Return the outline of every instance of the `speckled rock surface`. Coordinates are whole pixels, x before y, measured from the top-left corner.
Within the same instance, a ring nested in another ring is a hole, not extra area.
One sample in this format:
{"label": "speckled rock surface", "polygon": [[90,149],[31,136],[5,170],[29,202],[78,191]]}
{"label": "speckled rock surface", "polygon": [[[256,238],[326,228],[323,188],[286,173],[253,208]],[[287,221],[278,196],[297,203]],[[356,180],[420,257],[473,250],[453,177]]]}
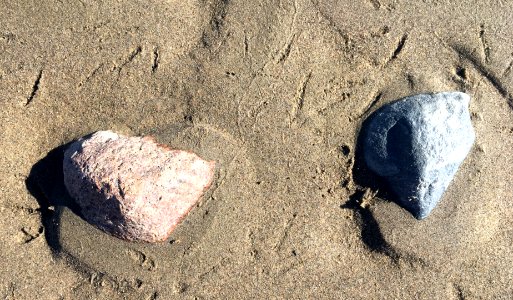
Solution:
{"label": "speckled rock surface", "polygon": [[134,241],[156,242],[165,240],[198,201],[211,184],[214,176],[215,162],[205,161],[193,153],[171,149],[157,143],[151,137],[126,137],[110,131],[99,131],[74,143],[66,150],[63,163],[64,181],[69,194],[74,198],[80,207],[84,218],[90,223],[105,231],[123,239]]}
{"label": "speckled rock surface", "polygon": [[475,136],[468,109],[470,98],[467,94],[456,92],[447,92],[434,94],[421,94],[408,97],[383,107],[378,110],[370,117],[366,131],[367,136],[364,140],[364,154],[367,165],[379,175],[386,179],[397,196],[398,203],[409,211],[418,219],[422,219],[429,215],[440,199],[463,161],[469,152],[475,140]]}

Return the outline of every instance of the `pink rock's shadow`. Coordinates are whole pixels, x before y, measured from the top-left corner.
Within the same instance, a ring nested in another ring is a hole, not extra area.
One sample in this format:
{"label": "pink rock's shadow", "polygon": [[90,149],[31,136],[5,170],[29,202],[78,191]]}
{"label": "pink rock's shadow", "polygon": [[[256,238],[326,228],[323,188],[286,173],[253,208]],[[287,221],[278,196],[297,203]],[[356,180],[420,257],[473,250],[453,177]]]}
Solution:
{"label": "pink rock's shadow", "polygon": [[60,229],[59,227],[62,211],[66,206],[76,214],[81,217],[80,209],[69,195],[65,187],[63,179],[63,159],[64,153],[68,146],[75,141],[60,146],[52,150],[42,159],[33,166],[25,182],[27,189],[38,202],[45,234],[45,238],[54,255],[61,255],[62,247],[59,240]]}

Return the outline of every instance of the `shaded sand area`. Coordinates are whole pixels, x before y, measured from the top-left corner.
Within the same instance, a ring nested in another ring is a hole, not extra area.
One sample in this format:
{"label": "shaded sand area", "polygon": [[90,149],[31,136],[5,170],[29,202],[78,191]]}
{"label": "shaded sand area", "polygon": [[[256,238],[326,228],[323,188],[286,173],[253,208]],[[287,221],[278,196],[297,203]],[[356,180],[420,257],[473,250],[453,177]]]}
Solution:
{"label": "shaded sand area", "polygon": [[[0,299],[210,299],[214,298],[467,299],[511,299],[513,295],[513,155],[513,1],[466,1],[464,5],[442,0],[280,1],[95,1],[91,0],[21,1],[1,1],[0,12]],[[198,153],[203,158],[219,162],[215,185],[166,243],[153,245],[124,242],[99,231],[80,218],[62,188],[62,145],[93,131],[108,129],[131,135],[154,135],[159,142]],[[373,177],[362,165],[355,149],[360,125],[369,114],[383,104],[413,93],[460,90],[472,95],[470,108],[477,141],[440,203],[428,218],[419,222],[382,192],[376,194]]]}

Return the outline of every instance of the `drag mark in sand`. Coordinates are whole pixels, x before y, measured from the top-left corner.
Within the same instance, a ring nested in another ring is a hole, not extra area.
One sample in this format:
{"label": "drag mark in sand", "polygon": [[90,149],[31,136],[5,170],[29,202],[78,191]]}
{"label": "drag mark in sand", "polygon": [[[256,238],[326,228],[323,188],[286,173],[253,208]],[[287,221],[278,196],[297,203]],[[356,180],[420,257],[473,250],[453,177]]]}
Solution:
{"label": "drag mark in sand", "polygon": [[298,116],[298,115],[303,108],[304,104],[304,100],[306,89],[307,86],[312,74],[311,70],[302,80],[296,93],[294,106],[293,104],[290,114],[290,122],[291,124],[295,122]]}
{"label": "drag mark in sand", "polygon": [[141,46],[137,46],[137,48],[132,51],[129,55],[119,66],[115,66],[112,70],[113,71],[117,71],[118,73],[119,74],[123,68],[134,60],[135,60],[136,57],[140,55],[142,51],[142,47]]}
{"label": "drag mark in sand", "polygon": [[292,47],[293,44],[296,37],[296,34],[293,34],[290,38],[289,40],[280,52],[280,54],[277,60],[277,63],[282,63],[289,57]]}
{"label": "drag mark in sand", "polygon": [[88,82],[102,69],[103,65],[103,63],[102,63],[99,65],[91,71],[92,72],[88,74],[85,79],[78,84],[78,87],[80,87],[87,83]]}
{"label": "drag mark in sand", "polygon": [[36,96],[39,89],[41,78],[42,78],[43,70],[40,70],[34,83],[32,89],[31,93],[27,99],[25,105],[26,106],[27,106],[33,101]]}
{"label": "drag mark in sand", "polygon": [[289,57],[292,47],[293,44],[296,38],[296,34],[294,33],[296,26],[297,15],[298,15],[297,1],[294,1],[293,5],[294,11],[294,15],[293,13],[292,19],[289,30],[290,34],[288,41],[285,42],[285,45],[280,52],[277,61],[277,63],[282,63]]}
{"label": "drag mark in sand", "polygon": [[40,226],[36,232],[32,232],[31,230],[24,227],[21,230],[24,235],[25,235],[24,244],[27,244],[33,241],[38,238],[43,234],[44,230],[43,226]]}
{"label": "drag mark in sand", "polygon": [[383,93],[381,92],[377,92],[373,98],[373,99],[366,108],[359,116],[359,118],[363,118],[362,117],[367,115],[376,104],[381,100]]}
{"label": "drag mark in sand", "polygon": [[400,39],[397,44],[395,48],[395,49],[390,56],[385,62],[383,65],[383,67],[385,67],[393,61],[398,58],[398,57],[402,52],[405,45],[406,41],[408,37],[408,34],[404,34]]}
{"label": "drag mark in sand", "polygon": [[249,41],[248,37],[246,33],[244,33],[244,38],[243,42],[244,46],[244,53],[243,57],[244,57],[248,56],[249,52]]}
{"label": "drag mark in sand", "polygon": [[491,70],[485,67],[480,61],[470,54],[467,50],[460,46],[456,45],[448,45],[448,47],[457,53],[461,59],[467,62],[484,78],[492,85],[503,98],[505,98],[510,108],[513,109],[513,96],[510,92],[500,80],[496,74]]}
{"label": "drag mark in sand", "polygon": [[158,47],[155,47],[153,53],[153,60],[152,69],[152,73],[155,73],[157,70],[158,69],[160,60],[159,49]]}
{"label": "drag mark in sand", "polygon": [[351,98],[351,94],[349,92],[345,92],[341,94],[340,99],[329,104],[317,111],[317,113],[324,116],[328,113],[333,109],[339,105],[345,102],[349,99]]}
{"label": "drag mark in sand", "polygon": [[289,232],[293,224],[293,222],[297,216],[297,215],[298,214],[294,213],[291,218],[287,220],[280,238],[274,247],[273,247],[276,251],[280,251],[281,248],[288,237],[289,236]]}
{"label": "drag mark in sand", "polygon": [[331,16],[330,16],[324,11],[319,7],[319,2],[316,0],[311,0],[312,3],[322,18],[328,22],[328,26],[332,28],[343,40],[346,47],[350,44],[351,40],[348,34],[338,27]]}
{"label": "drag mark in sand", "polygon": [[479,39],[481,44],[482,51],[484,58],[485,63],[488,63],[489,61],[490,52],[490,48],[486,40],[485,35],[485,24],[481,24],[480,27],[479,35]]}
{"label": "drag mark in sand", "polygon": [[513,60],[511,60],[509,64],[504,71],[502,75],[502,77],[505,77],[509,75],[510,74],[513,67]]}

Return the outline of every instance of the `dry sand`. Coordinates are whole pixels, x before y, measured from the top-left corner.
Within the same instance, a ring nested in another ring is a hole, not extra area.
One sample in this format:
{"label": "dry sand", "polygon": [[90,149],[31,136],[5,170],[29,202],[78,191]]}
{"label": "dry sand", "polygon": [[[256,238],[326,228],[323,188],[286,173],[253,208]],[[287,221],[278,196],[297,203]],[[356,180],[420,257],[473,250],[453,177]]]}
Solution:
{"label": "dry sand", "polygon": [[[284,1],[175,0],[115,1],[76,0],[34,1],[2,0],[0,7],[0,254],[0,299],[173,299],[251,298],[426,299],[511,299],[513,295],[513,158],[513,1],[453,1],[438,0]],[[87,133],[108,129],[134,135],[154,135],[159,142],[195,152],[219,163],[216,184],[166,243],[153,245],[124,242],[100,231],[79,218],[62,188],[61,146]],[[439,205],[427,219],[419,222],[382,192],[374,195],[373,177],[361,166],[355,144],[360,125],[367,115],[385,103],[412,93],[463,90],[473,97],[470,107],[477,136],[475,145]]]}

